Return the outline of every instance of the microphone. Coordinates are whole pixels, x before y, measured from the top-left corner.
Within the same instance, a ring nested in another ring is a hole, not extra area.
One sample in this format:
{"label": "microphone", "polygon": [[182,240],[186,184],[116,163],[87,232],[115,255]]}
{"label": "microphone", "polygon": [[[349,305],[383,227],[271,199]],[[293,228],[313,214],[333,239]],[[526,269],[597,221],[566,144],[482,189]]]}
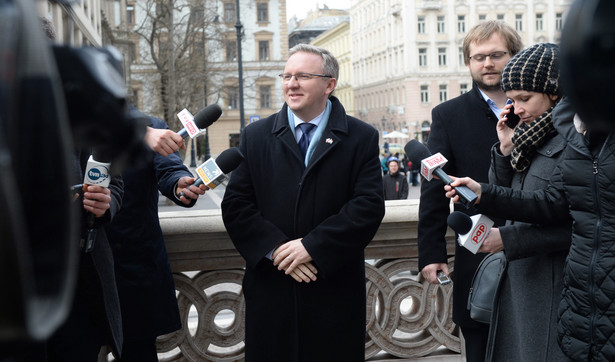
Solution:
{"label": "microphone", "polygon": [[[228,179],[227,174],[236,168],[237,168],[244,158],[238,148],[234,147],[222,152],[215,160],[212,157],[199,166],[196,170],[200,178],[193,185],[197,187],[204,183],[211,189],[214,189]],[[179,195],[180,197],[186,195],[182,191]]]}
{"label": "microphone", "polygon": [[94,185],[104,187],[108,187],[110,183],[110,170],[111,164],[108,159],[102,156],[101,153],[94,149],[88,160],[84,176],[83,184]]}
{"label": "microphone", "polygon": [[177,115],[184,126],[184,128],[177,133],[185,139],[189,136],[193,138],[199,135],[201,129],[207,128],[216,121],[217,121],[222,113],[221,107],[216,104],[212,104],[199,111],[195,117],[186,109],[181,110]]}
{"label": "microphone", "polygon": [[448,216],[447,221],[448,225],[459,235],[458,240],[459,244],[475,254],[486,238],[490,230],[494,223],[494,221],[484,215],[480,214],[469,216],[459,211],[455,211]]}
{"label": "microphone", "polygon": [[[84,176],[84,184],[100,186],[106,188],[109,186],[111,177],[109,172],[111,165],[110,158],[105,156],[104,153],[94,148],[93,151],[88,160]],[[86,253],[91,252],[93,249],[97,234],[98,229],[94,227],[95,223],[95,215],[91,213],[88,213],[87,220],[87,236],[83,247]]]}
{"label": "microphone", "polygon": [[[445,184],[450,185],[453,181],[441,168],[447,163],[447,159],[440,153],[432,155],[428,148],[417,140],[411,140],[405,145],[404,150],[406,154],[412,163],[421,164],[420,174],[429,182],[433,177],[435,175],[441,179]],[[455,188],[456,192],[459,196],[459,200],[466,208],[470,208],[477,199],[477,195],[466,186],[461,185]]]}

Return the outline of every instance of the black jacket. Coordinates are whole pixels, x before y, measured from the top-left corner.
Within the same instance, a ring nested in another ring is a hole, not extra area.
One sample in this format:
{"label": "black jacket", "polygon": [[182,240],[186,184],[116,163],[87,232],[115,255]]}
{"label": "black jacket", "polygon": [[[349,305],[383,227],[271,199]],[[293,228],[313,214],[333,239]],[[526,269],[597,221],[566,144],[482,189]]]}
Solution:
{"label": "black jacket", "polygon": [[[584,136],[576,131],[572,123],[572,109],[564,99],[554,112],[556,129],[567,139],[568,145],[564,152],[562,161],[552,176],[548,188],[534,192],[523,192],[500,188],[492,185],[482,185],[480,209],[490,212],[496,212],[499,216],[530,222],[540,222],[546,224],[561,224],[573,217],[572,242],[564,271],[564,288],[559,311],[560,317],[558,329],[561,347],[566,355],[576,361],[615,361],[615,182],[615,134],[609,134],[605,140],[591,145]],[[525,210],[521,214],[516,210]]]}
{"label": "black jacket", "polygon": [[[222,216],[227,230],[235,246],[246,262],[243,290],[246,302],[246,361],[361,361],[365,359],[366,295],[364,249],[375,234],[384,215],[384,205],[377,130],[365,123],[348,115],[336,97],[331,97],[331,114],[307,167],[303,163],[299,148],[289,125],[286,105],[276,114],[247,126],[242,133],[240,147],[245,159],[232,174],[222,202]],[[276,268],[266,255],[282,242],[300,238],[318,270],[317,280],[309,283],[299,283]]]}
{"label": "black jacket", "polygon": [[[186,176],[193,177],[182,161],[178,151],[165,157],[150,150],[151,159],[143,165],[126,170],[123,175],[125,193],[121,209],[107,228],[107,232],[113,251],[115,263],[115,269],[122,313],[124,336],[128,339],[135,339],[147,337],[154,337],[180,329],[181,325],[173,278],[158,217],[159,190],[165,196],[180,206],[187,207],[193,206],[195,202],[188,205],[183,204],[174,195],[175,185],[180,178]],[[166,122],[149,116],[150,126],[157,129],[168,129]]]}
{"label": "black jacket", "polygon": [[[490,163],[490,149],[498,140],[496,130],[497,119],[475,84],[471,91],[439,105],[433,109],[431,130],[427,144],[432,153],[440,152],[448,161],[444,168],[448,174],[461,177],[468,176],[478,181],[487,182]],[[443,191],[443,184],[440,180],[422,181],[419,211],[418,233],[419,265],[420,269],[429,264],[447,262],[447,256],[445,235],[447,230],[447,218],[450,212],[449,201]],[[475,271],[485,254],[473,254],[456,243],[453,296],[453,321],[462,327],[485,326],[471,319],[466,308],[470,285]],[[455,209],[472,215],[477,213],[473,210],[467,210],[463,206],[455,205]]]}
{"label": "black jacket", "polygon": [[408,180],[407,180],[405,175],[399,172],[394,175],[388,174],[383,176],[384,196],[385,200],[394,200],[407,199],[409,190]]}

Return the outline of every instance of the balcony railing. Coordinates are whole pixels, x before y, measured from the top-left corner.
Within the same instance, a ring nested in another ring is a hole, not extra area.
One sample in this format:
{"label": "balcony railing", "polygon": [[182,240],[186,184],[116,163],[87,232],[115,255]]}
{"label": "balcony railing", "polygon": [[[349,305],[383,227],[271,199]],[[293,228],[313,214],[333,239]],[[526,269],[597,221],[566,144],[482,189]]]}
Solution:
{"label": "balcony railing", "polygon": [[[160,218],[174,275],[183,327],[180,331],[158,338],[160,361],[242,361],[244,351],[245,305],[241,289],[244,261],[234,248],[224,228],[219,210],[207,211],[186,211],[161,213]],[[459,331],[452,321],[452,287],[432,285],[423,280],[418,270],[417,241],[418,200],[387,201],[386,214],[376,235],[366,249],[367,309],[367,329],[365,355],[370,360],[415,358],[434,355],[447,356],[446,360],[461,360]],[[449,256],[454,253],[454,236],[450,230],[447,236]]]}

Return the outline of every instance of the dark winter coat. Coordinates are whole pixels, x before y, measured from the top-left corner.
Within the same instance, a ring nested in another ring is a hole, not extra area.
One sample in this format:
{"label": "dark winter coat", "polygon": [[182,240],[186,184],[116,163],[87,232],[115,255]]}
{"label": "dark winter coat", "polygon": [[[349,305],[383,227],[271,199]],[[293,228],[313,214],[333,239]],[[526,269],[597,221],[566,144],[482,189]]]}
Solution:
{"label": "dark winter coat", "polygon": [[[101,336],[105,340],[95,341],[105,344],[109,344],[116,353],[121,353],[123,338],[120,307],[115,278],[112,252],[107,236],[103,227],[111,221],[121,208],[124,191],[122,177],[111,177],[109,188],[111,200],[109,209],[103,216],[96,218],[93,225],[97,231],[93,249],[89,252],[79,251],[79,266],[77,278],[77,286],[69,315],[66,321],[57,329],[48,342],[48,353],[55,358],[62,359],[66,358],[66,350],[79,350],[78,342],[82,336]],[[92,152],[84,150],[75,152],[72,182],[77,183],[83,182],[88,159]],[[82,206],[82,199],[83,191],[78,193],[82,196],[75,202],[81,213],[81,235],[82,243],[87,238],[89,226],[88,222],[91,215]]]}
{"label": "dark winter coat", "polygon": [[[497,118],[481,95],[478,87],[475,84],[471,91],[437,106],[433,109],[431,130],[427,144],[432,153],[440,152],[448,161],[444,168],[449,175],[470,177],[481,182],[487,182],[490,163],[490,149],[498,140],[496,130]],[[429,182],[423,180],[421,187],[418,228],[419,268],[435,263],[447,263],[447,255],[445,235],[447,231],[447,218],[450,213],[450,200],[445,197],[442,181],[434,179]],[[475,271],[486,254],[482,253],[474,254],[456,243],[455,256],[453,299],[453,321],[462,327],[478,327],[484,325],[471,319],[467,310],[467,300],[472,279]],[[455,204],[456,210],[472,215],[477,212]]]}
{"label": "dark winter coat", "polygon": [[[329,121],[306,168],[289,123],[286,104],[280,112],[246,127],[242,133],[240,148],[246,159],[232,174],[222,204],[222,217],[233,243],[246,262],[243,290],[246,302],[246,361],[363,361],[365,352],[366,311],[364,249],[376,232],[384,215],[384,205],[377,131],[362,121],[346,115],[343,107],[335,97],[331,97],[332,107]],[[276,268],[266,256],[278,245],[300,237],[318,272],[317,280],[309,283],[299,283]]]}
{"label": "dark winter coat", "polygon": [[[560,226],[541,226],[519,222],[511,221],[499,228],[508,265],[491,321],[489,343],[487,353],[489,361],[564,361],[565,358],[557,342],[557,320],[563,282],[563,269],[571,238],[571,225],[565,222]],[[531,160],[529,168],[523,172],[514,172],[510,162],[511,156],[503,156],[499,151],[499,142],[492,148],[492,162],[489,177],[490,183],[522,190],[534,190],[543,189],[548,186],[549,178],[559,161],[566,144],[564,138],[556,134],[537,149]]]}
{"label": "dark winter coat", "polygon": [[[566,223],[570,214],[573,218],[572,241],[564,272],[564,287],[559,312],[560,317],[558,328],[561,349],[573,361],[615,361],[615,271],[615,182],[615,134],[610,133],[606,139],[591,143],[591,139],[577,132],[572,123],[573,111],[567,102],[563,101],[554,110],[555,126],[568,143],[559,166],[551,177],[551,183],[546,190],[526,193],[498,188],[492,185],[482,185],[481,210],[496,212],[503,217],[514,217],[520,220],[556,224]],[[523,209],[523,213],[509,212]]]}
{"label": "dark winter coat", "polygon": [[408,181],[406,177],[403,173],[399,172],[394,175],[392,175],[389,173],[383,176],[384,196],[385,200],[394,200],[407,199],[408,197],[409,188]]}
{"label": "dark winter coat", "polygon": [[[124,338],[137,339],[151,338],[180,329],[181,325],[174,284],[158,216],[159,190],[165,196],[180,206],[187,207],[176,198],[174,192],[177,181],[184,176],[194,177],[183,164],[178,151],[165,157],[151,150],[151,160],[144,165],[124,171],[123,176],[125,192],[122,207],[107,230],[114,254],[116,275],[122,310]],[[169,128],[164,121],[149,117],[152,128],[163,129]]]}

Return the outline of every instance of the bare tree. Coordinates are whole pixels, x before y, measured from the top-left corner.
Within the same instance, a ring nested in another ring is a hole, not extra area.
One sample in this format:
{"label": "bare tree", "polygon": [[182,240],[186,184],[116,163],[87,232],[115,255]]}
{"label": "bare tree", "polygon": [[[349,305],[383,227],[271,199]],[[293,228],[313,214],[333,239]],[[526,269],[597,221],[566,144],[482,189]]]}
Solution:
{"label": "bare tree", "polygon": [[156,93],[160,96],[160,112],[171,128],[176,129],[181,128],[176,116],[181,109],[186,108],[194,112],[202,108],[206,101],[205,89],[211,91],[216,87],[205,84],[211,76],[212,69],[208,66],[209,53],[207,44],[221,43],[221,34],[218,28],[218,16],[215,2],[186,0],[145,0],[137,3],[141,11],[140,21],[134,31],[146,46],[148,60],[155,65],[159,78],[159,88]]}

